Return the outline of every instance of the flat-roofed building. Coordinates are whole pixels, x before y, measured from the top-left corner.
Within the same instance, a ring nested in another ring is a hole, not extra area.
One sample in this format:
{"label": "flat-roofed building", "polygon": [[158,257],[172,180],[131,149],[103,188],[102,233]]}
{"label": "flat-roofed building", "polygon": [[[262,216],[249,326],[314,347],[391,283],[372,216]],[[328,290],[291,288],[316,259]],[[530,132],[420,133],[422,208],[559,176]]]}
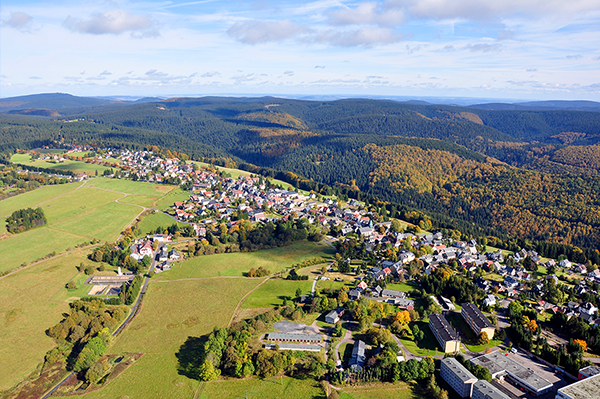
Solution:
{"label": "flat-roofed building", "polygon": [[518,363],[509,358],[507,355],[503,354],[498,351],[494,352],[470,359],[471,363],[479,365],[488,369],[493,378],[505,376],[508,381],[515,386],[524,388],[525,390],[538,396],[543,394],[552,389],[553,384],[544,378]]}
{"label": "flat-roofed building", "polygon": [[472,303],[462,303],[462,309],[461,314],[463,318],[473,331],[478,335],[483,331],[487,334],[489,339],[493,339],[495,331],[494,327],[491,323],[478,307]]}
{"label": "flat-roofed building", "polygon": [[580,380],[594,376],[600,374],[600,367],[595,365],[590,365],[579,370],[578,373],[578,380]]}
{"label": "flat-roofed building", "polygon": [[440,369],[440,375],[462,398],[470,397],[472,393],[473,385],[479,380],[459,362],[455,358],[449,357],[442,359]]}
{"label": "flat-roofed building", "polygon": [[596,375],[591,377],[583,379],[565,387],[558,389],[555,399],[583,399],[598,398],[600,395],[600,375]]}
{"label": "flat-roofed building", "polygon": [[275,332],[267,334],[267,339],[273,341],[297,342],[300,343],[321,343],[321,335],[317,334],[307,334],[285,333],[278,333]]}
{"label": "flat-roofed building", "polygon": [[478,380],[473,386],[472,399],[512,399],[502,392],[487,381],[483,380]]}
{"label": "flat-roofed building", "polygon": [[432,314],[429,318],[429,326],[435,337],[445,353],[459,352],[460,346],[459,336],[455,329],[451,326],[444,316],[440,314]]}

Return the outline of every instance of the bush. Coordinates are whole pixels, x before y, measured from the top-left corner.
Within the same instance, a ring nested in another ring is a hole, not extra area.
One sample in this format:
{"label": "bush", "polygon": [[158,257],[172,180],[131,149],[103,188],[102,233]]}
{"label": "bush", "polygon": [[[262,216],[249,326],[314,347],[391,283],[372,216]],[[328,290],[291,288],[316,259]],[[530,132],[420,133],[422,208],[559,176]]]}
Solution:
{"label": "bush", "polygon": [[69,281],[65,286],[65,288],[69,290],[73,290],[77,289],[77,285],[73,281]]}

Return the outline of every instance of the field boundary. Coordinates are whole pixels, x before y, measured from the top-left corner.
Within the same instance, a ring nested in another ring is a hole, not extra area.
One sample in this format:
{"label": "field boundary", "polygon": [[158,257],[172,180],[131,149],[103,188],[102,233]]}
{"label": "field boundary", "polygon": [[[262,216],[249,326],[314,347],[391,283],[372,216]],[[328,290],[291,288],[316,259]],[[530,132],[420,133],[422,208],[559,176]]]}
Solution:
{"label": "field boundary", "polygon": [[233,312],[230,320],[227,327],[231,327],[236,317],[239,315],[241,307],[246,298],[255,291],[272,278],[272,276],[269,276],[260,283],[254,288],[248,292],[241,298]]}

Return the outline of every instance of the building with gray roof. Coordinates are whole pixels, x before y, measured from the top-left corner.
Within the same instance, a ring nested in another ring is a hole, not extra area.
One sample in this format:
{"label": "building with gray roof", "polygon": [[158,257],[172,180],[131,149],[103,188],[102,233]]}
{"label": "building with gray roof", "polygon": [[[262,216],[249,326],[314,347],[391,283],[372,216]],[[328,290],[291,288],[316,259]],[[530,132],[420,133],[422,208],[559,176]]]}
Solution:
{"label": "building with gray roof", "polygon": [[493,378],[505,376],[508,381],[517,387],[521,387],[530,392],[538,396],[547,392],[552,389],[553,384],[544,378],[518,363],[509,358],[507,355],[503,354],[498,351],[494,352],[470,359],[471,363],[479,365],[488,369]]}
{"label": "building with gray roof", "polygon": [[472,396],[471,399],[510,399],[510,397],[505,394],[495,387],[489,382],[484,380],[478,380],[473,386]]}
{"label": "building with gray roof", "polygon": [[479,380],[459,362],[454,357],[450,357],[442,359],[440,367],[440,375],[462,398],[471,397],[474,382],[475,383]]}
{"label": "building with gray roof", "polygon": [[493,338],[495,332],[495,328],[487,318],[481,311],[477,306],[472,303],[462,303],[462,309],[461,314],[466,323],[467,323],[477,336],[482,332],[482,331],[487,333],[489,339]]}
{"label": "building with gray roof", "polygon": [[349,367],[351,370],[358,371],[362,369],[366,358],[365,356],[366,344],[360,340],[355,342],[353,349],[351,358],[349,362]]}
{"label": "building with gray roof", "polygon": [[317,334],[305,334],[285,333],[281,333],[273,332],[267,334],[267,340],[278,341],[298,342],[303,343],[321,343],[321,335]]}
{"label": "building with gray roof", "polygon": [[586,399],[597,398],[600,394],[600,375],[594,375],[596,376],[589,377],[562,388],[558,389],[555,399]]}
{"label": "building with gray roof", "polygon": [[435,337],[445,353],[458,352],[460,349],[460,345],[459,336],[455,329],[454,329],[442,314],[432,314],[429,318],[429,326]]}

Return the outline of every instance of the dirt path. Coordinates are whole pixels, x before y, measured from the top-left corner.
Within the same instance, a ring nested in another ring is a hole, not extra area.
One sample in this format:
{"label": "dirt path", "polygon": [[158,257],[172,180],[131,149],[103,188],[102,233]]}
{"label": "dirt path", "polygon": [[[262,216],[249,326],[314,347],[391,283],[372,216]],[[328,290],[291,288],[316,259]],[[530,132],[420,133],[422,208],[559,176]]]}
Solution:
{"label": "dirt path", "polygon": [[228,324],[228,327],[230,327],[235,319],[239,314],[241,310],[241,307],[246,298],[255,291],[261,286],[268,281],[272,277],[269,277],[265,279],[260,283],[253,289],[245,294],[238,303],[236,307]]}
{"label": "dirt path", "polygon": [[344,337],[336,346],[334,351],[334,355],[336,363],[336,365],[341,365],[341,360],[339,354],[339,349],[342,344],[347,343],[353,343],[355,342],[352,336],[351,330],[347,329]]}

